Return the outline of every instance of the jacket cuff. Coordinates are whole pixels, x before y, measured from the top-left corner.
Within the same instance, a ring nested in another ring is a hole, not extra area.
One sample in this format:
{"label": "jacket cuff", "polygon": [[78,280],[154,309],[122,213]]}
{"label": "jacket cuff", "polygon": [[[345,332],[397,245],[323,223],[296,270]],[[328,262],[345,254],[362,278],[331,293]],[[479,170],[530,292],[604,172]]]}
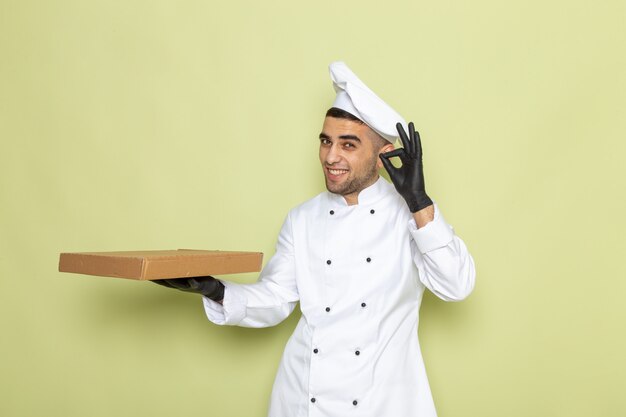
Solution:
{"label": "jacket cuff", "polygon": [[221,304],[212,300],[205,296],[202,297],[206,315],[209,320],[215,324],[220,325],[238,325],[244,319],[246,312],[247,299],[240,286],[234,283],[226,281],[220,281],[225,285],[224,294],[224,298]]}
{"label": "jacket cuff", "polygon": [[436,249],[447,246],[454,238],[453,228],[446,223],[436,204],[434,204],[434,219],[421,228],[418,229],[414,219],[412,217],[409,223],[409,231],[417,245],[419,251],[423,254]]}

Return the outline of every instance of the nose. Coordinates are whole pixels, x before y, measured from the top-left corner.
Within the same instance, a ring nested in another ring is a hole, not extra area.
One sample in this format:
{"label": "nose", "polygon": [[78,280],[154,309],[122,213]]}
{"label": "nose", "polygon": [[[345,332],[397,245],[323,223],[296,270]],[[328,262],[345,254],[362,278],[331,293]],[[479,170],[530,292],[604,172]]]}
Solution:
{"label": "nose", "polygon": [[325,162],[329,165],[335,164],[341,160],[341,157],[337,144],[333,144],[329,149],[327,154],[326,155]]}

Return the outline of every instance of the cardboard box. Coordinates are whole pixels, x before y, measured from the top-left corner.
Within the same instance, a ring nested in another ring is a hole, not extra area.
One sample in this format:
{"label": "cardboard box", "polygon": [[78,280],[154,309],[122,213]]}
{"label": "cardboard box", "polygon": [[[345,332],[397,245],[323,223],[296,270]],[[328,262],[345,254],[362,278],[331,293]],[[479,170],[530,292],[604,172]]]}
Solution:
{"label": "cardboard box", "polygon": [[261,271],[263,253],[257,252],[240,252],[209,250],[159,250],[157,251],[96,252],[78,253],[60,253],[59,271],[81,274],[141,280],[156,280],[161,279],[252,272]]}

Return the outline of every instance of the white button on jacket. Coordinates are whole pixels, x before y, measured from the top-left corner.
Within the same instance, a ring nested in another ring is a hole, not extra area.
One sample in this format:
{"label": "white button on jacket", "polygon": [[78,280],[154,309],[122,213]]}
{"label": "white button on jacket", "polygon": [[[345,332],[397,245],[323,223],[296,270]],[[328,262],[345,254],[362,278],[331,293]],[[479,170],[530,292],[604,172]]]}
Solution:
{"label": "white button on jacket", "polygon": [[360,192],[357,205],[348,206],[342,196],[325,192],[290,211],[280,233],[275,254],[269,261],[255,284],[238,284],[225,281],[225,297],[222,305],[203,297],[208,319],[217,324],[262,327],[275,325],[288,317],[299,300],[302,316],[285,348],[273,387],[269,417],[432,417],[436,415],[417,336],[420,304],[425,287],[446,301],[458,301],[468,296],[474,287],[475,273],[474,262],[462,240],[456,236],[435,205],[435,219],[418,230],[404,201],[386,180],[380,177],[376,183]]}

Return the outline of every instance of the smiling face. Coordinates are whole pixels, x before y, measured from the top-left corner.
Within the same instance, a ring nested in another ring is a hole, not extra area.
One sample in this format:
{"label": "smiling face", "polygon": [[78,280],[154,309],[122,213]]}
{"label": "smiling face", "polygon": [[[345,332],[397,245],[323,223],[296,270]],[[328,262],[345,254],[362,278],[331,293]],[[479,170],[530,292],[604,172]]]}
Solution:
{"label": "smiling face", "polygon": [[325,177],[326,187],[330,192],[344,196],[349,205],[358,204],[358,193],[378,180],[378,171],[383,165],[378,157],[379,153],[392,150],[394,146],[380,137],[365,124],[347,119],[331,117],[326,117],[320,137],[319,157]]}

